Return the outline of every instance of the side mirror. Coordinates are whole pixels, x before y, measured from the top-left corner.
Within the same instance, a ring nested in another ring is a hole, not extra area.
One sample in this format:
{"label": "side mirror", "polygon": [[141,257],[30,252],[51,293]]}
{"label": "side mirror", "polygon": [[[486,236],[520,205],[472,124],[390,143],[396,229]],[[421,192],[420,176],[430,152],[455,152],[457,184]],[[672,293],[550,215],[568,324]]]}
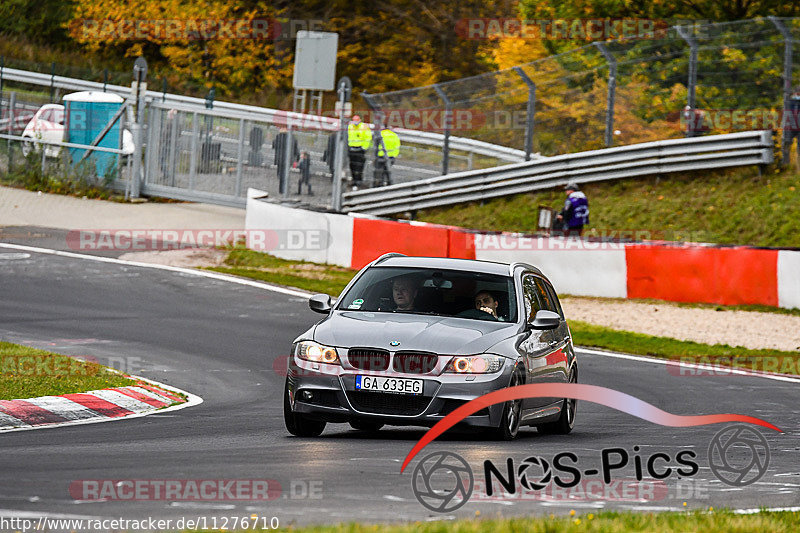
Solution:
{"label": "side mirror", "polygon": [[309,308],[314,311],[320,313],[324,314],[328,314],[332,308],[331,303],[331,297],[326,294],[317,294],[309,297]]}
{"label": "side mirror", "polygon": [[547,310],[539,310],[536,314],[534,320],[529,324],[532,329],[541,330],[556,329],[560,324],[561,318],[559,314],[555,312]]}

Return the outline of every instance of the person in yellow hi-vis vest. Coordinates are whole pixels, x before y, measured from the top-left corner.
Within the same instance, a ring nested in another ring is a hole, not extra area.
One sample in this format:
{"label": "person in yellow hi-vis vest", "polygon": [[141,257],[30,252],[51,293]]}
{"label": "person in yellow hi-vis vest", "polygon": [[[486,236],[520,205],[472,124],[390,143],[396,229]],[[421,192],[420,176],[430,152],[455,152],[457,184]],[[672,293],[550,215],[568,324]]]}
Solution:
{"label": "person in yellow hi-vis vest", "polygon": [[357,186],[362,182],[366,151],[371,146],[372,138],[372,133],[370,127],[362,122],[359,115],[354,115],[348,127],[348,155],[350,163],[350,168],[354,187]]}
{"label": "person in yellow hi-vis vest", "polygon": [[395,158],[399,156],[401,143],[398,135],[388,127],[384,127],[380,132],[381,138],[377,143],[377,156],[375,163],[374,178],[376,185],[389,185],[392,183],[391,178],[391,167],[393,166]]}

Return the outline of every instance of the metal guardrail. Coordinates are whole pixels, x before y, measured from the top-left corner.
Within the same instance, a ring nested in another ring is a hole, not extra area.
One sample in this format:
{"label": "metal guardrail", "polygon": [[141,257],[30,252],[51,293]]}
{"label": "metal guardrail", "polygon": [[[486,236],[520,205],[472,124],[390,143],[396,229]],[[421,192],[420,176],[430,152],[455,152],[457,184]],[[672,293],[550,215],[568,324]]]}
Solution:
{"label": "metal guardrail", "polygon": [[348,212],[383,215],[517,194],[563,185],[569,182],[583,183],[665,173],[753,165],[765,165],[774,162],[772,131],[751,131],[738,133],[651,142],[557,156],[541,160],[457,173],[400,184],[360,191],[346,192],[343,197],[343,209]]}
{"label": "metal guardrail", "polygon": [[[300,125],[319,125],[319,129],[334,131],[336,120],[332,118],[296,113],[261,107],[214,100],[214,111],[221,111],[222,116],[275,123],[277,117],[281,123],[290,120]],[[127,99],[132,91],[130,87],[109,84],[10,68],[3,68],[3,78],[10,81],[77,91],[104,91],[117,94]],[[524,151],[481,141],[459,137],[450,137],[450,148],[469,152],[511,162],[523,161],[525,156]],[[184,111],[206,110],[205,99],[148,90],[145,97],[149,101],[162,101]],[[395,129],[402,142],[440,147],[444,144],[444,134],[404,129]]]}

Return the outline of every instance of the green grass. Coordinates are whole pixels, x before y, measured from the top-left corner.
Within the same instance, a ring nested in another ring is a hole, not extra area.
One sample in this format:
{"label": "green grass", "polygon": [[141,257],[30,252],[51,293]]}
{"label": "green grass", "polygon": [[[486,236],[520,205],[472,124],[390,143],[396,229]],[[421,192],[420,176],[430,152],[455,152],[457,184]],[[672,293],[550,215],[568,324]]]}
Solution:
{"label": "green grass", "polygon": [[[778,172],[774,167],[760,177],[754,167],[734,170],[702,173],[666,175],[658,179],[650,177],[587,184],[583,189],[590,201],[590,225],[584,234],[591,235],[593,230],[601,234],[611,231],[651,231],[654,238],[668,240],[768,246],[799,247],[800,221],[800,173],[792,170]],[[460,226],[482,230],[536,232],[538,205],[546,205],[560,210],[565,198],[563,190],[554,189],[486,201],[419,211],[416,218],[421,221]]]}
{"label": "green grass", "polygon": [[762,533],[767,531],[777,533],[797,531],[800,526],[800,512],[764,512],[756,514],[738,515],[728,511],[718,511],[704,512],[696,511],[684,513],[622,513],[604,512],[564,517],[523,518],[421,522],[398,525],[343,524],[332,526],[316,526],[289,529],[297,533],[369,533],[373,532],[392,533],[516,533],[599,532],[609,533],[626,532],[648,532],[670,533],[726,531]]}
{"label": "green grass", "polygon": [[252,251],[239,246],[231,250],[225,262],[226,266],[209,268],[209,270],[246,277],[272,283],[295,287],[313,292],[324,293],[337,296],[344,288],[357,271],[352,269],[328,265],[323,265],[301,261],[284,260],[268,254]]}
{"label": "green grass", "polygon": [[49,395],[60,395],[114,387],[134,385],[135,381],[113,372],[96,363],[81,361],[75,358],[57,354],[42,350],[0,341],[0,400],[21,399]]}

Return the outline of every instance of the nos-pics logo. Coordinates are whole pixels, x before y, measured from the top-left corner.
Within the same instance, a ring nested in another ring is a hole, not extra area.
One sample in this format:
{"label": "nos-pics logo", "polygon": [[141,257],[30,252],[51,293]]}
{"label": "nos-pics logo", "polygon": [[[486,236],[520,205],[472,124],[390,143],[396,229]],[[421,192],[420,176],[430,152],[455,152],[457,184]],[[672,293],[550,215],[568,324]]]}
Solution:
{"label": "nos-pics logo", "polygon": [[[708,450],[709,468],[722,483],[737,487],[747,486],[761,479],[767,470],[770,458],[768,443],[761,433],[746,424],[737,424],[719,431],[711,440]],[[452,452],[442,451],[432,453],[420,460],[413,471],[412,489],[418,501],[429,510],[442,513],[455,511],[467,503],[472,495],[475,487],[475,478],[471,468],[464,458]],[[513,492],[518,484],[521,489],[534,492],[547,488],[551,482],[561,483],[559,473],[569,480],[569,484],[578,484],[581,475],[601,475],[607,484],[610,480],[610,471],[625,467],[628,463],[627,452],[623,460],[618,454],[612,464],[605,453],[602,468],[582,471],[572,466],[559,465],[558,455],[553,462],[536,456],[526,458],[514,471],[517,480],[506,480],[510,485],[502,484]],[[648,474],[654,477],[664,478],[671,469],[662,463],[667,454],[655,453],[646,463]],[[686,468],[677,472],[686,477],[696,474],[699,469],[694,461],[695,452],[685,451],[678,462]],[[653,457],[660,460],[662,469],[655,473]],[[637,471],[637,478],[641,479],[639,472],[642,468],[638,457],[634,457]],[[487,478],[483,485],[487,491],[491,490],[492,480]],[[500,472],[491,462],[487,461],[491,466],[484,471]],[[508,458],[509,467],[514,460]]]}

